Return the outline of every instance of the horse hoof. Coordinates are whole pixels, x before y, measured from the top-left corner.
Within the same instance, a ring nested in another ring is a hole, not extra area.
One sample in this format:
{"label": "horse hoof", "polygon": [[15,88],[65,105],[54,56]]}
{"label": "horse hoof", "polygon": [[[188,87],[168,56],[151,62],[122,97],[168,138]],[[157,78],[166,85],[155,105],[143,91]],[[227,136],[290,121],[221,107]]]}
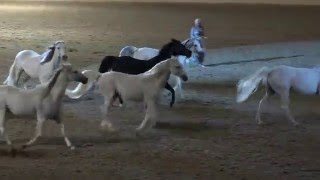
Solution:
{"label": "horse hoof", "polygon": [[71,146],[70,149],[71,150],[75,150],[75,146]]}
{"label": "horse hoof", "polygon": [[264,122],[260,121],[258,121],[258,125],[261,126],[265,124]]}
{"label": "horse hoof", "polygon": [[140,130],[136,130],[135,135],[137,137],[141,137],[141,131]]}
{"label": "horse hoof", "polygon": [[25,145],[22,145],[21,148],[23,150],[27,148],[29,146]]}
{"label": "horse hoof", "polygon": [[294,127],[299,127],[300,125],[300,123],[296,122],[295,124],[294,122]]}
{"label": "horse hoof", "polygon": [[117,132],[117,129],[116,128],[105,125],[101,125],[101,129],[104,131],[106,131],[112,133]]}
{"label": "horse hoof", "polygon": [[10,155],[13,157],[16,157],[17,151],[14,147],[11,147],[10,151]]}

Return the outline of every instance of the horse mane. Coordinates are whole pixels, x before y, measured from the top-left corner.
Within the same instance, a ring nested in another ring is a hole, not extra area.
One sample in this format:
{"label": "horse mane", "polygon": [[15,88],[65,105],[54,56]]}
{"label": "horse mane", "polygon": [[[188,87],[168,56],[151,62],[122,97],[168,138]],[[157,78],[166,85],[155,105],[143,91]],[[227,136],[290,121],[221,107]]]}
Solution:
{"label": "horse mane", "polygon": [[190,50],[191,49],[193,45],[193,40],[192,42],[190,38],[187,39],[182,42],[182,43],[186,48]]}
{"label": "horse mane", "polygon": [[47,51],[44,52],[40,57],[41,61],[40,62],[41,65],[50,61],[51,61],[54,55],[56,47],[56,45],[60,43],[64,43],[64,41],[60,40],[58,41],[56,41],[52,46],[51,44],[48,48],[47,46]]}
{"label": "horse mane", "polygon": [[61,68],[57,69],[53,77],[51,78],[46,86],[46,89],[42,96],[42,98],[44,98],[48,96],[55,84],[60,74],[63,69],[63,65]]}
{"label": "horse mane", "polygon": [[147,61],[149,63],[154,64],[155,62],[157,63],[171,57],[172,53],[172,50],[171,49],[174,44],[174,43],[178,43],[179,42],[180,44],[180,41],[174,39],[173,38],[170,42],[162,46],[162,47],[159,51],[158,55],[154,57]]}
{"label": "horse mane", "polygon": [[168,52],[172,46],[173,42],[171,40],[170,42],[162,46],[162,48],[160,50],[158,55],[164,55],[168,54]]}
{"label": "horse mane", "polygon": [[153,74],[159,72],[159,70],[161,70],[163,66],[167,63],[169,63],[167,62],[173,58],[169,58],[165,60],[158,63],[154,66],[148,71],[146,72],[149,74]]}
{"label": "horse mane", "polygon": [[43,64],[50,61],[52,59],[55,52],[55,46],[50,46],[46,49],[49,49],[43,53],[40,57],[41,61],[40,60],[40,64]]}
{"label": "horse mane", "polygon": [[63,40],[59,40],[55,42],[54,45],[55,46],[60,43],[64,43],[64,41]]}

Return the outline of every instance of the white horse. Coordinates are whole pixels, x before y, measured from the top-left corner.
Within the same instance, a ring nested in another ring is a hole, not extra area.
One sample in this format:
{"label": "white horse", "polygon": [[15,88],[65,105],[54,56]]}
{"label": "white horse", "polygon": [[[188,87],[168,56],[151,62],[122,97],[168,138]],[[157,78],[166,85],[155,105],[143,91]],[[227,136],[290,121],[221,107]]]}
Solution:
{"label": "white horse", "polygon": [[[182,66],[176,58],[172,58],[167,60],[166,60],[159,63],[150,70],[144,73],[136,75],[133,75],[117,72],[112,71],[101,74],[100,73],[87,70],[82,73],[88,76],[93,76],[88,79],[96,79],[99,91],[104,97],[105,103],[104,102],[105,107],[103,108],[104,112],[104,118],[101,123],[101,128],[107,128],[110,130],[114,130],[113,126],[110,120],[108,120],[108,112],[111,105],[117,96],[121,96],[124,101],[136,101],[140,102],[143,101],[146,106],[146,113],[145,118],[137,129],[137,132],[144,130],[149,121],[154,122],[156,117],[156,102],[158,97],[165,85],[171,73],[183,79],[185,82],[188,78]],[[80,83],[77,88],[78,93],[79,97],[87,91],[93,83],[89,83],[84,85]]]}
{"label": "white horse", "polygon": [[65,133],[64,126],[61,115],[62,111],[62,99],[68,84],[71,81],[75,81],[83,83],[87,83],[88,79],[80,73],[72,70],[71,65],[62,65],[56,72],[52,78],[46,83],[38,85],[33,89],[20,89],[16,87],[8,85],[0,85],[0,132],[4,137],[8,145],[12,145],[12,144],[7,135],[5,128],[6,117],[6,113],[9,112],[16,116],[32,116],[36,115],[37,119],[36,131],[34,137],[22,146],[25,148],[34,144],[37,139],[41,136],[42,132],[42,128],[44,121],[49,119],[53,120],[59,124],[61,128],[61,132],[68,147],[74,150],[74,147],[68,138]]}
{"label": "white horse", "polygon": [[260,116],[260,109],[263,104],[271,95],[276,94],[280,96],[281,102],[281,107],[285,112],[287,117],[294,125],[298,125],[298,123],[291,114],[289,107],[290,97],[289,99],[290,90],[303,94],[308,95],[319,95],[320,81],[320,67],[310,68],[298,68],[287,66],[282,65],[272,68],[262,68],[248,78],[239,81],[237,93],[237,102],[239,103],[245,101],[251,94],[255,92],[261,80],[266,87],[266,93],[262,99],[260,100],[256,116],[256,120],[258,121],[258,124],[262,124]]}
{"label": "white horse", "polygon": [[27,76],[27,78],[23,80],[22,85],[31,78],[35,79],[39,79],[41,84],[46,83],[52,76],[55,70],[62,62],[62,60],[65,61],[69,58],[65,53],[66,52],[65,43],[62,41],[56,41],[53,45],[49,47],[47,51],[41,55],[36,52],[32,50],[25,50],[21,51],[17,54],[13,63],[10,69],[7,79],[2,83],[7,85],[18,86],[18,82],[23,71]]}

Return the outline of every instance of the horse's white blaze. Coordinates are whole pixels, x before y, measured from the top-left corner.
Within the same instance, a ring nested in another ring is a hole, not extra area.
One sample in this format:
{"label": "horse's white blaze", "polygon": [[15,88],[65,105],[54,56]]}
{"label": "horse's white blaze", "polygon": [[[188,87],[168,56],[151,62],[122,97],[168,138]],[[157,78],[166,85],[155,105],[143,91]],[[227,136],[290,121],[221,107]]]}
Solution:
{"label": "horse's white blaze", "polygon": [[266,68],[261,69],[248,78],[239,81],[238,87],[237,100],[238,103],[245,101],[257,88],[262,79],[265,83],[263,84],[267,86],[267,91],[265,96],[260,100],[259,104],[256,117],[260,125],[262,122],[260,116],[260,108],[272,93],[275,93],[279,95],[281,99],[281,108],[285,111],[287,118],[295,125],[299,124],[295,120],[290,111],[289,106],[290,98],[289,100],[290,90],[303,94],[308,95],[318,95],[320,86],[320,68],[298,68],[287,66],[282,65],[270,69]]}

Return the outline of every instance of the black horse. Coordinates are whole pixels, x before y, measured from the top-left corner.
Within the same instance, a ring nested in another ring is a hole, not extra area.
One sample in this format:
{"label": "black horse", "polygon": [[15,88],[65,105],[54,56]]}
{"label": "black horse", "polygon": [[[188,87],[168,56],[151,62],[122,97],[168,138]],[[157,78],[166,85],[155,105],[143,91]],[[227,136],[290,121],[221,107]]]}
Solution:
{"label": "black horse", "polygon": [[[102,61],[100,65],[99,70],[100,73],[104,73],[110,71],[115,71],[124,73],[129,74],[138,74],[143,73],[149,70],[158,63],[167,59],[171,57],[172,56],[176,56],[180,55],[190,57],[192,53],[192,52],[185,47],[181,42],[175,39],[172,39],[169,43],[165,44],[160,50],[158,55],[149,60],[141,60],[128,56],[120,56],[122,57],[114,56],[106,56]],[[175,92],[173,88],[167,83],[166,82],[165,88],[170,91],[172,95],[172,99],[170,103],[171,108],[175,101]],[[121,104],[123,103],[121,96],[118,94],[115,96],[118,97]]]}

